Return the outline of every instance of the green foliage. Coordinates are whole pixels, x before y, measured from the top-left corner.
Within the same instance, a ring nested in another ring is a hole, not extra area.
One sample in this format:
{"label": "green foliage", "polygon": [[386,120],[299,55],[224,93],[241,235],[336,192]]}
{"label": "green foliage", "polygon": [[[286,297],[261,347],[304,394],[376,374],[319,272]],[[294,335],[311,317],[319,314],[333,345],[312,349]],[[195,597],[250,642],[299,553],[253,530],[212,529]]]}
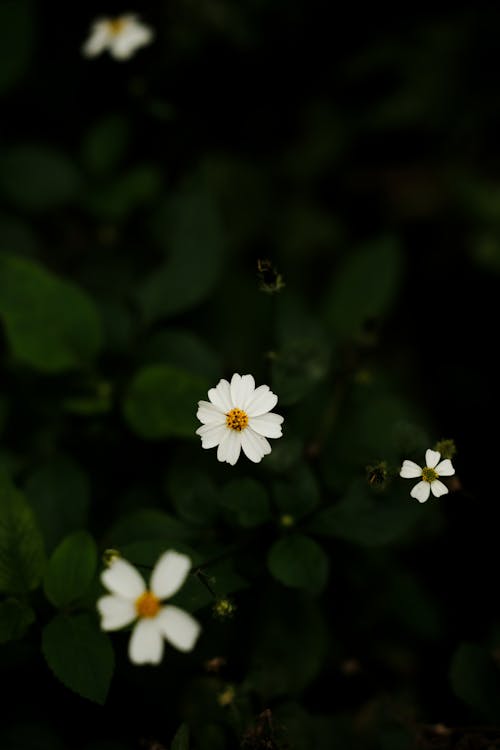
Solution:
{"label": "green foliage", "polygon": [[320,535],[342,539],[365,546],[377,546],[392,543],[408,532],[422,517],[422,507],[409,497],[403,496],[400,489],[387,493],[379,493],[371,489],[363,479],[356,479],[339,502],[320,511],[312,518],[308,525],[308,530]]}
{"label": "green foliage", "polygon": [[28,478],[25,488],[27,498],[34,511],[37,521],[44,538],[48,553],[69,533],[86,525],[90,500],[90,490],[88,478],[81,468],[72,460],[65,456],[55,456],[35,470]]}
{"label": "green foliage", "polygon": [[87,193],[84,203],[87,209],[98,218],[115,221],[123,221],[130,213],[147,204],[159,193],[162,185],[162,174],[154,164],[144,163],[131,168],[125,171],[111,181],[99,185]]}
{"label": "green foliage", "polygon": [[188,523],[201,526],[214,522],[219,514],[219,493],[211,477],[205,472],[193,469],[181,460],[174,463],[168,475],[166,485],[167,492],[179,517]]}
{"label": "green foliage", "polygon": [[223,487],[219,502],[226,510],[230,519],[235,523],[243,527],[252,527],[257,526],[269,520],[271,516],[269,499],[265,487],[254,479],[248,478],[231,481]]}
{"label": "green foliage", "polygon": [[2,64],[0,68],[0,94],[7,92],[10,88],[14,87],[25,73],[29,65],[33,47],[35,27],[34,7],[31,0],[4,0],[0,5],[0,47],[2,51]]}
{"label": "green foliage", "polygon": [[57,208],[71,201],[76,196],[80,186],[80,177],[74,165],[66,155],[51,147],[32,144],[14,146],[0,156],[0,190],[17,206],[26,210],[39,212]]}
{"label": "green foliage", "polygon": [[115,547],[132,542],[149,539],[158,539],[168,541],[182,541],[188,539],[192,533],[186,525],[171,515],[161,510],[145,508],[127,513],[116,521],[107,535],[109,546]]}
{"label": "green foliage", "polygon": [[167,365],[156,365],[143,368],[137,373],[129,386],[124,403],[124,411],[125,417],[131,428],[140,436],[147,439],[160,439],[168,437],[193,437],[198,424],[195,417],[197,406],[197,401],[205,396],[209,386],[208,382],[198,376],[186,371]]}
{"label": "green foliage", "polygon": [[484,648],[474,643],[462,643],[456,651],[451,662],[450,675],[451,684],[454,692],[460,699],[478,712],[496,721],[500,715],[500,675],[497,664],[493,661],[492,655]]}
{"label": "green foliage", "polygon": [[335,333],[341,338],[359,338],[365,331],[365,326],[373,321],[377,322],[387,314],[395,300],[399,287],[402,270],[402,259],[400,247],[395,238],[386,238],[362,248],[348,255],[342,267],[334,274],[331,285],[326,297],[325,310],[325,318]]}
{"label": "green foliage", "polygon": [[156,221],[155,232],[161,245],[166,247],[169,252],[168,259],[140,284],[137,294],[137,299],[145,320],[149,322],[187,310],[203,301],[214,288],[222,269],[224,241],[219,217],[211,197],[203,187],[195,183],[188,186],[163,207]]}
{"label": "green foliage", "polygon": [[4,472],[0,472],[0,591],[8,593],[26,593],[36,588],[39,584],[43,575],[44,565],[44,552],[42,538],[35,521],[34,514],[23,496],[14,486]]}
{"label": "green foliage", "polygon": [[35,620],[35,613],[31,607],[24,601],[12,598],[8,598],[0,603],[0,644],[21,638],[29,627]]}
{"label": "green foliage", "polygon": [[329,564],[328,558],[320,545],[310,538],[301,534],[292,534],[273,543],[268,555],[268,568],[274,578],[287,586],[304,589],[312,593],[318,593],[322,591],[327,581]]}
{"label": "green foliage", "polygon": [[185,724],[181,724],[174,737],[170,746],[170,750],[189,750],[189,727]]}
{"label": "green foliage", "polygon": [[10,345],[17,358],[39,371],[52,373],[64,371],[85,365],[97,355],[101,344],[100,322],[93,302],[81,289],[71,282],[62,280],[34,262],[7,255],[0,255],[0,316],[3,320]]}
{"label": "green foliage", "polygon": [[100,631],[94,619],[85,614],[79,615],[58,615],[44,627],[42,638],[42,650],[48,665],[58,679],[69,688],[84,697],[99,704],[104,704],[109,688],[114,668],[114,653],[108,636]]}
{"label": "green foliage", "polygon": [[313,510],[320,503],[320,492],[317,480],[314,474],[306,464],[300,464],[288,472],[287,479],[278,480],[273,483],[273,497],[275,505],[282,514],[288,514],[292,516],[294,520],[299,520],[305,515]]}
{"label": "green foliage", "polygon": [[97,565],[97,547],[92,537],[86,531],[80,531],[72,534],[64,539],[55,550],[48,563],[44,580],[44,587],[46,595],[55,607],[64,608],[72,604],[85,594],[95,576]]}
{"label": "green foliage", "polygon": [[106,116],[94,123],[86,134],[82,144],[82,162],[88,172],[100,177],[113,172],[125,155],[131,137],[130,124],[124,116],[115,114]]}

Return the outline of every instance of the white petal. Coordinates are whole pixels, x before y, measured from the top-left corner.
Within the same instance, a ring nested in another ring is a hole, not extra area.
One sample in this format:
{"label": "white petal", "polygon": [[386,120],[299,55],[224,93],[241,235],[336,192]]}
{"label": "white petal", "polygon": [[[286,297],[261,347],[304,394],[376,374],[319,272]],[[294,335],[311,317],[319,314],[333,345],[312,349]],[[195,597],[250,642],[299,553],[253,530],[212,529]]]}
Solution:
{"label": "white petal", "polygon": [[225,425],[204,425],[197,429],[195,433],[202,437],[202,448],[207,449],[212,448],[219,444],[223,439],[228,429]]}
{"label": "white petal", "polygon": [[253,430],[263,436],[271,438],[278,438],[282,436],[282,432],[281,425],[284,418],[277,414],[271,412],[257,417],[250,418],[249,425]]}
{"label": "white petal", "polygon": [[245,411],[251,401],[255,390],[255,382],[253,376],[249,374],[241,376],[237,373],[234,373],[231,382],[231,394],[233,405]]}
{"label": "white petal", "polygon": [[435,468],[439,460],[441,455],[438,451],[434,451],[428,448],[425,455],[426,461],[426,466],[430,468]]}
{"label": "white petal", "polygon": [[119,629],[129,624],[136,619],[137,615],[133,601],[116,596],[102,596],[97,602],[97,608],[102,619],[101,624],[101,628],[106,631]]}
{"label": "white petal", "polygon": [[185,581],[191,567],[191,559],[187,556],[172,550],[164,553],[159,559],[155,565],[152,575],[150,585],[152,592],[160,599],[164,599],[171,596],[179,590]]}
{"label": "white petal", "polygon": [[129,644],[129,657],[132,662],[136,664],[144,664],[146,663],[157,664],[161,661],[163,654],[163,640],[158,620],[160,612],[156,618],[144,618],[138,621],[133,631]]}
{"label": "white petal", "polygon": [[422,468],[414,462],[409,460],[405,460],[401,468],[400,472],[400,476],[404,478],[414,478],[422,476]]}
{"label": "white petal", "polygon": [[134,601],[146,590],[144,580],[136,568],[122,558],[117,558],[111,564],[101,575],[101,581],[112,593],[127,599]]}
{"label": "white petal", "polygon": [[233,408],[233,404],[231,398],[230,386],[227,380],[221,379],[216,387],[208,391],[208,396],[211,402],[219,409],[226,414]]}
{"label": "white petal", "polygon": [[249,427],[242,432],[242,447],[245,454],[252,462],[256,463],[260,462],[263,456],[271,452],[271,447],[267,439],[257,433]]}
{"label": "white petal", "polygon": [[176,648],[181,651],[186,652],[192,650],[199,635],[201,630],[199,623],[188,613],[174,606],[168,605],[162,609],[157,618],[162,632],[166,639]]}
{"label": "white petal", "polygon": [[113,37],[110,46],[110,52],[115,59],[124,60],[129,58],[137,49],[150,43],[154,37],[151,29],[127,17],[122,20],[125,22],[124,29]]}
{"label": "white petal", "polygon": [[225,461],[232,465],[234,465],[238,460],[241,448],[241,437],[242,433],[234,430],[227,429],[218,449],[217,456],[219,461],[223,462]]}
{"label": "white petal", "polygon": [[430,492],[430,483],[423,481],[421,481],[412,488],[410,495],[416,499],[421,503],[427,502]]}
{"label": "white petal", "polygon": [[226,416],[224,412],[210,402],[204,401],[199,401],[198,404],[197,418],[203,423],[208,424],[221,424],[225,422]]}
{"label": "white petal", "polygon": [[434,480],[430,485],[432,493],[435,497],[439,497],[448,493],[449,491],[445,484],[439,480]]}
{"label": "white petal", "polygon": [[255,390],[252,398],[246,410],[249,416],[253,417],[261,415],[271,411],[277,405],[278,398],[274,393],[270,391],[268,385],[262,385]]}
{"label": "white petal", "polygon": [[108,27],[108,22],[105,20],[96,21],[92,26],[91,33],[82,48],[82,54],[87,57],[94,57],[102,53],[109,45],[111,38]]}
{"label": "white petal", "polygon": [[445,459],[438,464],[435,468],[435,470],[439,476],[451,476],[455,474],[455,470],[450,459]]}

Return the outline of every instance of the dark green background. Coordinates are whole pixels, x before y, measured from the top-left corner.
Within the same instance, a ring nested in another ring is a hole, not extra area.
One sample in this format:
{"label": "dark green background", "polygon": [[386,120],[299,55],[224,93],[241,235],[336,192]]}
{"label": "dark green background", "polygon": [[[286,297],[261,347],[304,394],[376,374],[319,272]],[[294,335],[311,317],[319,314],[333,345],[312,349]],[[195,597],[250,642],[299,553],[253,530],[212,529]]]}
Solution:
{"label": "dark green background", "polygon": [[[188,721],[194,748],[265,748],[270,722],[256,718],[270,708],[275,734],[271,748],[452,748],[467,737],[479,749],[500,738],[499,627],[494,398],[500,234],[498,45],[500,12],[489,9],[454,10],[333,8],[318,2],[259,0],[143,3],[137,10],[156,31],[156,41],[123,64],[104,56],[86,61],[79,52],[93,17],[129,10],[115,4],[78,3],[72,8],[25,1],[0,3],[0,316],[1,320],[0,407],[0,464],[35,509],[48,554],[69,531],[86,527],[100,548],[143,542],[138,555],[185,543],[204,562],[232,550],[232,569],[208,570],[220,595],[234,589],[235,616],[221,623],[206,605],[197,612],[205,633],[190,657],[168,649],[160,669],[132,667],[125,658],[128,635],[112,635],[117,665],[106,704],[98,707],[58,683],[40,653],[41,632],[55,612],[41,590],[28,594],[37,618],[23,638],[0,646],[2,685],[7,688],[1,719],[1,748],[115,750],[168,747],[181,721]],[[258,468],[242,457],[235,468],[221,464],[194,439],[196,403],[218,379],[248,372],[277,391],[285,436]],[[423,452],[444,436],[457,442],[455,492],[421,506],[408,497],[412,483],[396,477],[401,459],[423,460]],[[269,548],[297,533],[313,538],[324,554],[297,572],[285,557],[285,577],[268,559]],[[256,260],[270,257],[287,285],[277,296],[260,291]],[[152,508],[176,518],[182,526],[163,528],[155,517],[115,529],[125,514]],[[366,466],[385,459],[393,479],[377,492],[366,482]],[[259,517],[253,487],[227,484],[242,477],[258,481],[270,500]],[[236,706],[222,710],[215,698],[228,682],[236,687]],[[218,677],[207,673],[203,663],[216,655],[228,660]],[[75,610],[92,612],[99,589],[92,586]],[[282,512],[296,517],[292,532],[279,525]],[[149,365],[157,368],[145,383],[135,376]],[[430,728],[439,722],[455,729],[439,736]],[[333,513],[331,531],[324,535],[326,510]],[[78,287],[59,288],[52,274]]]}

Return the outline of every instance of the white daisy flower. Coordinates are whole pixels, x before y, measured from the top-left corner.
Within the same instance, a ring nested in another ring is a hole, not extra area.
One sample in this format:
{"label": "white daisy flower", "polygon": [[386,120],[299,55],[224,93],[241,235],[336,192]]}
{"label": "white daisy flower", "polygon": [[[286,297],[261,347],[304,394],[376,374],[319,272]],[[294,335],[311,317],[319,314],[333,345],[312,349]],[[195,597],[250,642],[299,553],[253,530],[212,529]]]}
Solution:
{"label": "white daisy flower", "polygon": [[83,56],[95,57],[107,49],[116,60],[125,60],[130,58],[137,49],[152,42],[155,34],[150,27],[140,22],[135,14],[128,14],[113,18],[99,18],[92,24],[89,36],[82,49]]}
{"label": "white daisy flower", "polygon": [[422,468],[412,461],[408,460],[404,461],[400,471],[400,476],[404,478],[414,478],[421,477],[421,481],[416,484],[411,491],[410,495],[422,503],[427,501],[431,492],[436,498],[448,493],[448,488],[439,479],[440,476],[451,476],[456,472],[449,458],[440,462],[441,455],[440,452],[429,449],[425,453],[426,466]]}
{"label": "white daisy flower", "polygon": [[266,438],[278,438],[282,436],[281,425],[284,417],[271,412],[279,399],[265,384],[256,388],[253,376],[249,374],[242,376],[235,372],[230,383],[222,378],[216,387],[208,391],[209,401],[198,401],[197,418],[204,424],[195,432],[202,437],[202,447],[206,449],[218,446],[217,455],[218,460],[233,465],[237,462],[241,449],[250,460],[256,463],[260,462],[263,456],[271,452],[271,446]]}
{"label": "white daisy flower", "polygon": [[106,631],[117,630],[137,620],[129,644],[129,657],[134,664],[158,664],[162,659],[164,638],[177,649],[184,652],[192,650],[199,635],[201,628],[197,621],[189,614],[175,606],[170,605],[162,606],[161,601],[174,595],[182,586],[191,567],[190,557],[173,551],[167,551],[158,560],[151,575],[150,588],[147,588],[141,575],[135,567],[122,558],[115,558],[101,576],[101,581],[112,594],[101,597],[96,604],[101,617],[101,628]]}

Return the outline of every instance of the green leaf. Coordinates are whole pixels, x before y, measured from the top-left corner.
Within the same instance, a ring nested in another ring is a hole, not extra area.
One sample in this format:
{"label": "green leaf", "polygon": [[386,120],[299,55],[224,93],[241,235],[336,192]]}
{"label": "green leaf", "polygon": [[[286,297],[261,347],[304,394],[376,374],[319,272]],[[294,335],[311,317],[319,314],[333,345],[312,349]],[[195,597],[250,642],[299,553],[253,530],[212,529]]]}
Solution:
{"label": "green leaf", "polygon": [[475,709],[481,714],[498,719],[500,715],[500,673],[490,654],[482,647],[473,643],[462,643],[454,654],[450,671],[450,679],[454,693],[463,701]]}
{"label": "green leaf", "polygon": [[0,602],[0,644],[5,643],[12,640],[16,640],[22,637],[28,628],[35,620],[35,614],[32,608],[26,603],[12,598]]}
{"label": "green leaf", "polygon": [[206,377],[211,381],[215,381],[219,378],[222,367],[220,357],[208,346],[206,342],[189,331],[181,330],[165,330],[153,334],[145,343],[139,358],[146,364],[168,364],[188,371],[199,376]]}
{"label": "green leaf", "polygon": [[183,723],[178,729],[172,741],[171,750],[189,750],[189,729],[187,724]]}
{"label": "green leaf", "polygon": [[348,255],[342,267],[336,272],[327,296],[325,311],[325,318],[335,333],[344,338],[357,338],[363,334],[366,324],[384,317],[389,312],[398,292],[402,271],[402,259],[400,247],[393,238],[384,238]]}
{"label": "green leaf", "polygon": [[114,547],[148,539],[159,539],[172,542],[187,540],[192,536],[192,530],[176,518],[163,511],[155,509],[142,509],[137,511],[133,511],[120,518],[112,527],[110,531],[106,536],[110,546]]}
{"label": "green leaf", "polygon": [[131,137],[130,124],[126,117],[119,115],[109,115],[95,122],[85,136],[82,146],[82,161],[88,171],[100,176],[104,175],[113,171],[125,155]]}
{"label": "green leaf", "polygon": [[211,477],[207,474],[198,470],[190,464],[174,461],[167,477],[166,488],[169,496],[179,516],[188,523],[204,526],[213,522],[219,513],[218,496],[218,491]]}
{"label": "green leaf", "polygon": [[378,546],[391,543],[409,531],[422,517],[422,506],[408,497],[402,488],[397,488],[388,493],[379,493],[371,489],[364,480],[358,479],[353,482],[345,496],[337,503],[316,514],[307,527],[309,531],[322,535],[344,539],[365,546]]}
{"label": "green leaf", "polygon": [[51,670],[64,685],[84,697],[101,705],[105,702],[114,669],[114,653],[108,636],[99,630],[97,622],[87,614],[68,616],[58,615],[44,628],[42,636],[42,651]]}
{"label": "green leaf", "polygon": [[0,217],[0,251],[6,251],[16,255],[34,256],[38,249],[38,240],[32,228],[27,224],[12,216],[2,215]]}
{"label": "green leaf", "polygon": [[2,63],[0,67],[0,93],[4,93],[14,86],[24,74],[28,67],[31,59],[35,34],[35,17],[33,1],[27,0],[4,0],[0,5],[0,48],[2,52]]}
{"label": "green leaf", "polygon": [[254,644],[250,652],[250,667],[246,683],[267,701],[274,697],[299,693],[310,684],[324,667],[328,644],[327,632],[320,608],[316,602],[304,593],[274,587],[265,596],[261,595],[252,628]]}
{"label": "green leaf", "polygon": [[298,520],[311,511],[319,504],[321,498],[317,480],[313,472],[304,464],[300,464],[288,472],[287,480],[280,480],[273,483],[273,498],[276,505],[281,514],[291,515],[294,520]]}
{"label": "green leaf", "polygon": [[321,546],[308,537],[300,534],[296,534],[280,539],[273,544],[268,555],[268,567],[274,578],[287,586],[306,589],[312,593],[319,593],[324,587],[327,581],[329,564],[328,559]]}
{"label": "green leaf", "polygon": [[149,322],[188,310],[203,301],[212,291],[217,282],[222,269],[223,251],[223,236],[219,218],[210,194],[201,186],[193,185],[180,193],[161,210],[157,231],[161,242],[165,244],[170,252],[168,260],[141,283],[136,296],[144,317]]}
{"label": "green leaf", "polygon": [[0,157],[0,189],[7,195],[10,200],[21,208],[34,211],[43,211],[53,209],[63,205],[74,198],[80,186],[80,177],[73,163],[62,153],[48,146],[30,145],[20,145],[12,147]]}
{"label": "green leaf", "polygon": [[88,478],[79,466],[66,456],[56,456],[40,467],[29,477],[25,487],[27,498],[34,512],[45,540],[46,547],[49,552],[69,533],[86,525],[90,500],[90,488]]}
{"label": "green leaf", "polygon": [[99,317],[92,301],[81,289],[71,282],[62,280],[32,261],[7,255],[0,255],[0,316],[3,320],[9,343],[16,357],[27,364],[43,372],[60,372],[79,367],[92,360],[98,353],[101,343],[101,330]]}
{"label": "green leaf", "polygon": [[162,182],[162,173],[156,165],[144,163],[131,168],[110,183],[96,187],[85,194],[85,206],[91,213],[100,218],[118,221],[130,215],[131,212],[153,200],[161,188]]}
{"label": "green leaf", "polygon": [[270,519],[270,505],[268,495],[264,486],[256,480],[248,478],[231,481],[225,485],[219,499],[220,504],[228,511],[229,516],[238,525],[245,527],[253,527],[264,523]]}
{"label": "green leaf", "polygon": [[39,584],[43,575],[45,561],[42,538],[38,528],[32,511],[21,492],[17,491],[5,474],[0,471],[0,590],[9,593],[16,593],[27,592],[36,588]]}
{"label": "green leaf", "polygon": [[146,439],[159,439],[167,437],[194,437],[198,424],[196,419],[197,403],[209,389],[209,383],[202,378],[185,371],[166,365],[155,365],[144,368],[137,373],[129,387],[124,404],[124,412],[127,422],[138,435]]}
{"label": "green leaf", "polygon": [[55,607],[64,608],[77,600],[85,594],[95,575],[97,566],[97,547],[92,537],[85,531],[80,531],[72,534],[62,541],[54,552],[48,563],[44,580],[44,586],[47,597]]}

